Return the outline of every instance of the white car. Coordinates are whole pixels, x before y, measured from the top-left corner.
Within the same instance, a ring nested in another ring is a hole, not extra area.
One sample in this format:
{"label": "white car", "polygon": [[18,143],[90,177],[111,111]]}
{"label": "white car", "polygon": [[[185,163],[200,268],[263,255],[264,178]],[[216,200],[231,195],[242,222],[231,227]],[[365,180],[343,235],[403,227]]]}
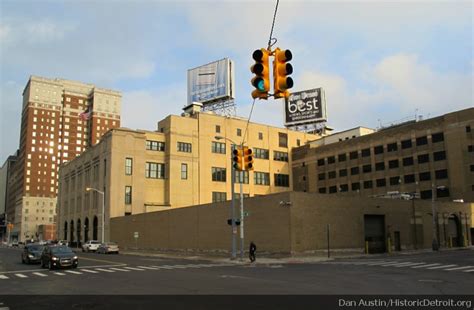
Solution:
{"label": "white car", "polygon": [[96,240],[90,240],[88,241],[82,245],[82,251],[84,252],[97,251],[100,245],[100,242]]}

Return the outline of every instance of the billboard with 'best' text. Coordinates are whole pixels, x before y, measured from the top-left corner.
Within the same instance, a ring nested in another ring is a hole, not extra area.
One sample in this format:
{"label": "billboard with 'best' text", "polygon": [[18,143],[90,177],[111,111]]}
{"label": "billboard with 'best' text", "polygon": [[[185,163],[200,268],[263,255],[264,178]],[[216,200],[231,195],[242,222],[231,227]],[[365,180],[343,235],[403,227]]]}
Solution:
{"label": "billboard with 'best' text", "polygon": [[285,126],[293,126],[327,121],[325,92],[321,87],[309,90],[301,91],[292,93],[289,98],[285,103]]}

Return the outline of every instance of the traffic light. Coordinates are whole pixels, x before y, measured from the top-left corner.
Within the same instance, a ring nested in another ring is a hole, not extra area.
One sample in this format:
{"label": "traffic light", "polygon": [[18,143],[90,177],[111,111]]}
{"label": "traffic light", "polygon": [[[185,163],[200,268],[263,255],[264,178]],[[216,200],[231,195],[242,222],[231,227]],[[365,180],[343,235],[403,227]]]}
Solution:
{"label": "traffic light", "polygon": [[239,170],[243,170],[243,154],[242,150],[236,147],[233,151],[232,153],[233,155],[232,162],[233,160],[233,165],[234,169]]}
{"label": "traffic light", "polygon": [[269,71],[269,61],[270,51],[263,48],[254,51],[252,57],[256,62],[251,68],[251,72],[255,74],[251,81],[251,83],[256,89],[252,91],[252,98],[266,99],[268,98],[268,93],[270,88]]}
{"label": "traffic light", "polygon": [[244,170],[249,171],[249,170],[253,170],[253,162],[252,149],[248,148],[249,147],[244,147],[243,151],[244,161]]}
{"label": "traffic light", "polygon": [[276,48],[274,55],[275,59],[273,64],[274,86],[274,99],[283,98],[289,98],[290,93],[288,89],[292,88],[294,83],[292,78],[287,76],[293,73],[293,66],[287,62],[292,60],[292,54],[290,50],[280,50],[280,48]]}

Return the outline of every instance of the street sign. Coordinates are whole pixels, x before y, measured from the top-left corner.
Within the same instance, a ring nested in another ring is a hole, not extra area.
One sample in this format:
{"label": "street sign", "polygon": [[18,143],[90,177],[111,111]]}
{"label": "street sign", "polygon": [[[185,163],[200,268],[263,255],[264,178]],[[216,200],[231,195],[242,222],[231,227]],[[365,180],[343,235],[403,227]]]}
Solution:
{"label": "street sign", "polygon": [[134,238],[137,239],[139,238],[139,232],[134,232]]}

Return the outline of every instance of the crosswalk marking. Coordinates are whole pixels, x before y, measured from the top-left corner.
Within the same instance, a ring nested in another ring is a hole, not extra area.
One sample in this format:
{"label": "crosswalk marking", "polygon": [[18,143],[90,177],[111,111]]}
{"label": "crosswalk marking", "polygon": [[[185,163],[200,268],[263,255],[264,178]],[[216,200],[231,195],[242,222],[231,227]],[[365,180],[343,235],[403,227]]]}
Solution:
{"label": "crosswalk marking", "polygon": [[23,274],[16,274],[14,275],[20,278],[27,278],[27,276]]}
{"label": "crosswalk marking", "polygon": [[47,275],[37,272],[32,273],[34,274],[41,277],[47,277]]}
{"label": "crosswalk marking", "polygon": [[418,265],[427,264],[424,262],[420,262],[418,263],[412,263],[399,266],[394,266],[398,268],[405,267],[414,266]]}
{"label": "crosswalk marking", "polygon": [[54,272],[54,274],[62,276],[67,275],[64,273],[58,272]]}
{"label": "crosswalk marking", "polygon": [[130,270],[119,268],[110,268],[110,269],[118,271],[126,272],[130,272]]}
{"label": "crosswalk marking", "polygon": [[158,270],[159,268],[152,267],[146,266],[137,266],[137,267],[145,269],[154,270]]}
{"label": "crosswalk marking", "polygon": [[133,270],[140,271],[144,271],[144,269],[132,267],[125,267],[123,268]]}
{"label": "crosswalk marking", "polygon": [[474,269],[469,269],[471,270],[465,270],[462,272],[474,272]]}
{"label": "crosswalk marking", "polygon": [[116,272],[112,270],[107,269],[97,268],[95,270],[103,271],[106,272],[111,273],[112,272]]}
{"label": "crosswalk marking", "polygon": [[396,263],[391,263],[385,264],[379,265],[383,267],[389,266],[401,264],[398,262],[394,262]]}
{"label": "crosswalk marking", "polygon": [[392,267],[396,267],[398,268],[406,266],[411,264],[414,262],[403,262],[396,264],[390,266]]}
{"label": "crosswalk marking", "polygon": [[81,269],[81,271],[89,273],[97,273],[99,272],[91,270],[85,269]]}
{"label": "crosswalk marking", "polygon": [[379,261],[377,262],[372,262],[365,264],[368,266],[373,266],[385,264],[390,262],[388,261]]}
{"label": "crosswalk marking", "polygon": [[66,272],[74,274],[82,274],[82,272],[74,271],[70,270],[66,270],[68,271],[64,271]]}
{"label": "crosswalk marking", "polygon": [[474,266],[465,266],[461,267],[458,267],[446,269],[444,270],[451,271],[456,270],[460,270],[464,269],[473,268]]}
{"label": "crosswalk marking", "polygon": [[10,279],[8,277],[4,275],[0,275],[0,279]]}
{"label": "crosswalk marking", "polygon": [[438,263],[433,263],[435,264],[428,264],[416,266],[410,267],[415,269],[418,268],[422,268],[435,266],[442,265]]}
{"label": "crosswalk marking", "polygon": [[440,269],[445,268],[458,266],[454,264],[451,265],[443,265],[434,267],[426,268],[428,269]]}

